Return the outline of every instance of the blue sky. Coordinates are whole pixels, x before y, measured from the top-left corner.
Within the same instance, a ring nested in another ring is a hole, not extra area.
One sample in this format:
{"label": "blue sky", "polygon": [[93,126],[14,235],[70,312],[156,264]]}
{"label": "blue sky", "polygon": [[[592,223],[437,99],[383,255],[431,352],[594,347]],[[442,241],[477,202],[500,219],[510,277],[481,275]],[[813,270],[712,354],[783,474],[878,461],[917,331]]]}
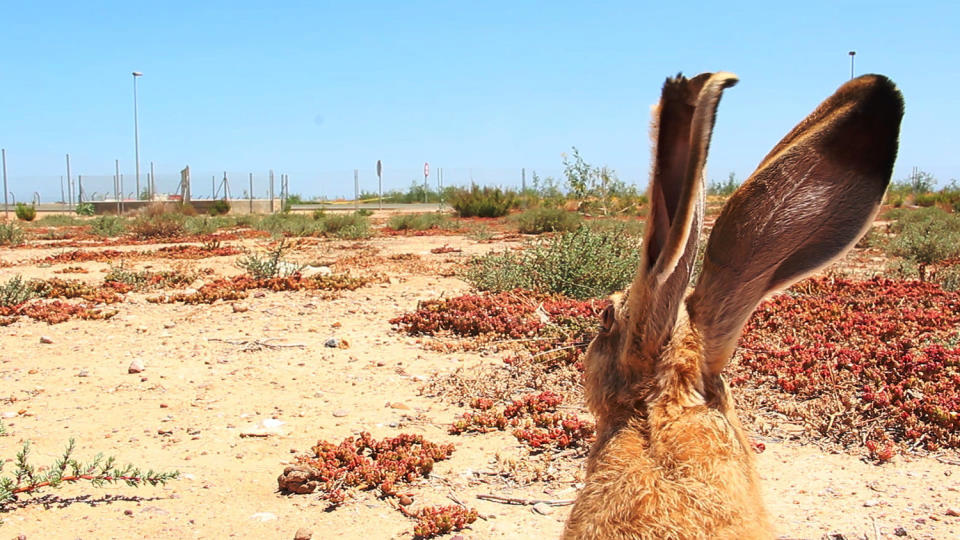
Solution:
{"label": "blue sky", "polygon": [[960,112],[955,96],[960,82],[960,8],[956,2],[799,2],[715,3],[693,7],[681,2],[556,2],[312,2],[254,3],[234,2],[7,2],[0,25],[0,147],[6,148],[11,188],[21,200],[38,188],[48,200],[58,198],[65,153],[71,153],[73,174],[111,175],[117,158],[127,179],[134,172],[132,70],[145,73],[138,83],[142,168],[155,161],[161,181],[189,163],[200,192],[209,191],[210,175],[229,171],[235,194],[253,171],[258,183],[267,169],[290,174],[292,192],[334,195],[352,193],[352,169],[360,168],[365,189],[375,190],[374,163],[385,162],[385,188],[406,188],[426,161],[447,171],[448,183],[461,183],[471,174],[480,182],[519,184],[520,168],[559,175],[562,154],[575,144],[589,163],[612,166],[624,180],[646,185],[649,162],[649,110],[666,75],[724,69],[739,74],[741,83],[724,94],[708,165],[710,178],[746,177],[774,143],[849,76],[849,50],[856,49],[856,73],[885,73],[901,86],[907,105],[895,178],[904,178],[915,165],[945,182],[960,175],[956,133]]}

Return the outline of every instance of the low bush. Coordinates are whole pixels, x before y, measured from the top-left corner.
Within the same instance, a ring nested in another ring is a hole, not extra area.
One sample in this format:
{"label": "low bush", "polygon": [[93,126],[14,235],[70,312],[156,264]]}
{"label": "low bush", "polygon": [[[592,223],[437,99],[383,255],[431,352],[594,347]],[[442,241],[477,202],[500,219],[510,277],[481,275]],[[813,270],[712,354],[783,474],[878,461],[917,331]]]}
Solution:
{"label": "low bush", "polygon": [[9,307],[18,305],[23,303],[35,296],[33,289],[28,282],[24,281],[21,276],[16,275],[0,286],[0,307]]}
{"label": "low bush", "polygon": [[189,217],[184,220],[184,231],[189,234],[194,235],[208,235],[216,232],[219,227],[219,221],[217,218],[205,216],[197,216],[193,217]]}
{"label": "low bush", "polygon": [[512,217],[520,232],[524,234],[539,234],[549,232],[569,232],[577,230],[583,222],[580,214],[560,208],[533,208]]}
{"label": "low bush", "polygon": [[0,245],[15,246],[22,244],[24,239],[24,233],[22,228],[15,222],[10,222],[0,221]]}
{"label": "low bush", "polygon": [[518,197],[514,191],[490,187],[480,187],[475,184],[469,189],[457,189],[451,193],[450,203],[460,217],[502,217],[518,204]]}
{"label": "low bush", "polygon": [[390,217],[387,223],[388,228],[398,231],[410,230],[419,231],[435,229],[450,230],[455,230],[459,229],[459,224],[448,215],[437,212],[432,212],[428,213],[410,213],[396,214]]}
{"label": "low bush", "polygon": [[562,294],[575,298],[597,298],[625,288],[631,281],[639,264],[639,248],[640,238],[625,231],[624,227],[612,226],[608,229],[598,230],[583,226],[574,232],[562,233],[548,239],[539,239],[531,242],[520,252],[508,251],[496,252],[471,259],[462,275],[465,280],[480,290],[503,291],[519,288]]}
{"label": "low bush", "polygon": [[208,209],[208,214],[211,216],[216,216],[225,215],[230,212],[231,206],[229,202],[223,199],[218,199],[211,204]]}
{"label": "low bush", "polygon": [[301,265],[288,262],[283,259],[283,254],[286,248],[285,239],[281,238],[276,247],[268,252],[264,258],[256,254],[249,254],[236,260],[236,265],[252,277],[256,279],[267,279],[275,277],[286,277],[294,274],[298,272],[302,269]]}
{"label": "low bush", "polygon": [[96,218],[91,221],[91,230],[92,234],[102,237],[116,237],[122,235],[125,231],[127,227],[127,223],[126,219],[120,217],[104,215]]}
{"label": "low bush", "polygon": [[321,222],[327,234],[344,239],[360,239],[370,237],[370,222],[368,217],[358,212],[353,213],[339,214],[330,214],[323,218]]}
{"label": "low bush", "polygon": [[95,212],[94,204],[87,202],[83,202],[76,205],[75,210],[76,214],[82,216],[93,216]]}
{"label": "low bush", "polygon": [[145,208],[132,222],[129,227],[130,231],[136,238],[145,239],[167,238],[181,236],[184,232],[184,224],[187,214],[183,212],[193,209],[188,205],[182,205],[173,210],[161,203],[154,203]]}
{"label": "low bush", "polygon": [[80,226],[85,225],[87,222],[74,216],[63,214],[51,214],[43,217],[33,222],[31,226],[44,227],[57,227]]}
{"label": "low bush", "polygon": [[20,220],[29,222],[34,220],[36,216],[36,208],[31,205],[27,205],[23,203],[17,203],[15,209],[15,213],[16,217]]}
{"label": "low bush", "polygon": [[888,216],[895,220],[889,227],[894,236],[889,241],[886,248],[888,253],[909,260],[917,265],[921,280],[925,279],[926,266],[936,264],[948,259],[960,257],[960,215],[950,214],[936,207],[931,207],[913,211],[901,210],[889,212]]}
{"label": "low bush", "polygon": [[325,221],[313,219],[312,217],[303,214],[283,213],[267,215],[253,226],[257,229],[265,231],[275,235],[302,237],[307,236],[318,236],[326,231]]}

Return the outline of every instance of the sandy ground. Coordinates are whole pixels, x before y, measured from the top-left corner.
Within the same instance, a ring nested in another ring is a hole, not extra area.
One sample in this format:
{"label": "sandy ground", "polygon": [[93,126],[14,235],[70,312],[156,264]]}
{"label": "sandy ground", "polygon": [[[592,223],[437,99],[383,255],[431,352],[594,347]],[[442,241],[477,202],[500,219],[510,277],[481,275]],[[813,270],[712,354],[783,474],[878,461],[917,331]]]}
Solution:
{"label": "sandy ground", "polygon": [[[299,528],[311,529],[314,538],[411,538],[412,522],[386,503],[365,492],[332,512],[316,495],[285,495],[277,493],[277,477],[287,463],[321,439],[335,441],[364,430],[379,438],[408,431],[457,446],[451,459],[438,463],[431,479],[411,488],[415,504],[450,504],[449,492],[486,516],[460,535],[466,538],[557,538],[570,507],[555,507],[544,516],[528,506],[506,505],[475,499],[482,493],[537,499],[571,499],[577,493],[573,479],[518,487],[483,475],[496,455],[521,455],[516,440],[508,434],[450,436],[445,428],[463,410],[447,402],[421,396],[417,389],[432,375],[482,363],[500,362],[500,357],[430,352],[413,338],[394,332],[387,320],[415,308],[420,300],[464,293],[469,288],[459,279],[393,271],[391,281],[369,285],[331,300],[306,292],[265,292],[241,301],[250,310],[236,314],[229,303],[195,306],[147,303],[145,294],[131,294],[111,321],[75,321],[52,326],[25,318],[0,330],[0,407],[9,436],[0,437],[0,458],[11,459],[24,440],[32,440],[34,464],[50,464],[71,437],[77,440],[76,456],[85,460],[101,452],[144,467],[180,471],[183,477],[158,488],[68,486],[21,502],[0,515],[0,537],[53,538],[292,538]],[[960,467],[928,457],[899,457],[879,467],[848,454],[832,454],[794,442],[765,441],[767,450],[758,457],[766,501],[781,538],[820,538],[831,532],[847,538],[960,538],[960,518],[947,516],[947,509],[960,507]],[[433,255],[428,250],[448,243],[472,254],[498,246],[456,237],[396,237],[365,241],[386,253],[414,253],[437,262],[464,255]],[[15,275],[53,277],[60,266],[20,266],[0,268],[0,283]],[[239,436],[254,423],[271,418],[283,421],[279,434],[264,438]],[[345,253],[332,248],[345,242],[323,242],[292,257],[308,260]],[[183,263],[224,273],[239,273],[229,257]],[[61,250],[2,249],[0,259],[9,263]],[[244,352],[244,346],[220,340],[267,340],[295,346]],[[89,274],[59,276],[99,282],[105,263],[83,263]],[[323,342],[332,337],[348,340],[349,349],[326,348]],[[145,372],[130,375],[128,365],[135,359],[143,360]],[[170,260],[134,264],[134,268],[170,266]]]}

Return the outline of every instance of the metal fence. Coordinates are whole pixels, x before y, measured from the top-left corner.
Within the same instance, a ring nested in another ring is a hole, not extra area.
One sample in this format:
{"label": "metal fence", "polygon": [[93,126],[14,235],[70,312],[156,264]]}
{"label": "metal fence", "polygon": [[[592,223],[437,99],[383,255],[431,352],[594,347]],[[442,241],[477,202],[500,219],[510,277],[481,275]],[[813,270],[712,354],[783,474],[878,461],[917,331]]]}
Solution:
{"label": "metal fence", "polygon": [[[421,191],[424,184],[431,193],[450,186],[467,187],[473,184],[517,189],[541,187],[550,184],[563,188],[563,170],[559,167],[477,167],[446,167],[431,165],[426,179],[422,167],[391,168],[385,165],[379,178],[374,167],[351,169],[290,172],[279,170],[241,171],[237,170],[205,171],[189,171],[189,195],[192,200],[219,199],[237,200],[283,198],[294,193],[304,200],[352,200],[358,196],[374,196],[379,193]],[[65,203],[74,205],[79,202],[129,200],[164,200],[175,199],[184,195],[180,171],[159,168],[150,162],[142,164],[139,181],[134,171],[125,169],[117,160],[113,170],[105,174],[90,174],[69,170],[69,157],[62,175],[7,175],[5,166],[3,176],[7,198],[11,207],[16,203]],[[646,184],[645,172],[639,170],[617,171],[620,180],[641,187]],[[5,161],[12,158],[4,152]]]}

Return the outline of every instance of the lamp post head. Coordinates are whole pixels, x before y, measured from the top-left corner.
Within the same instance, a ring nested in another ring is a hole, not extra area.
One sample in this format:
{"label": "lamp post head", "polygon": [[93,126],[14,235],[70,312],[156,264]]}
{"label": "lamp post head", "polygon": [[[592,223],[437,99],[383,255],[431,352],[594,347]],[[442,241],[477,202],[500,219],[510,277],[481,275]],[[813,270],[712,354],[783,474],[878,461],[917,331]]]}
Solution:
{"label": "lamp post head", "polygon": [[135,77],[139,77],[143,75],[141,72],[135,71],[131,74]]}
{"label": "lamp post head", "polygon": [[857,52],[852,50],[847,53],[851,56],[854,56],[856,53]]}

